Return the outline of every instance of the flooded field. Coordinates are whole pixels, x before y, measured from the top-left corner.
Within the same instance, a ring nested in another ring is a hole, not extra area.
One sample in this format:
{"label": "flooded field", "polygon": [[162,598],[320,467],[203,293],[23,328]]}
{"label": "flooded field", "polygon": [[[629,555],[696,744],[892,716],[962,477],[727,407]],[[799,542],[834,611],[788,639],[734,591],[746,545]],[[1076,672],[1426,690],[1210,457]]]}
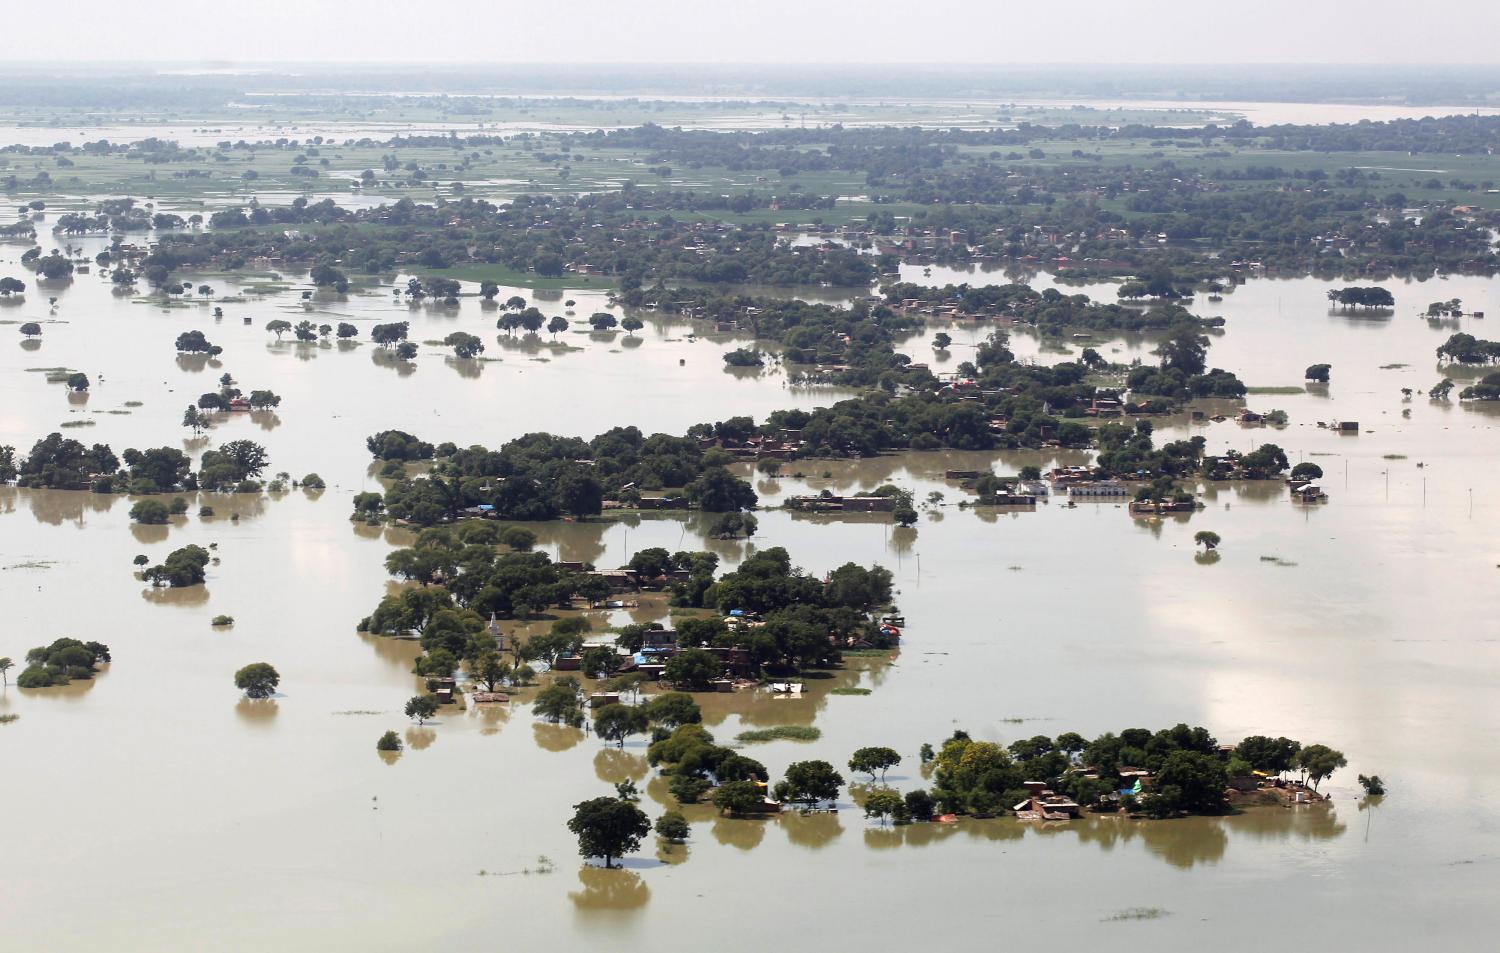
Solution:
{"label": "flooded field", "polygon": [[[1286,429],[1176,419],[1157,426],[1162,438],[1202,433],[1211,451],[1274,442],[1326,470],[1327,505],[1293,506],[1278,483],[1201,486],[1205,510],[1165,520],[1135,520],[1115,503],[1067,505],[1058,497],[1025,512],[963,507],[945,469],[1079,462],[1081,455],[923,453],[854,462],[798,461],[779,478],[753,477],[766,508],[795,493],[897,485],[945,496],[909,531],[878,517],[827,519],[766,509],[752,542],[705,541],[707,519],[658,516],[531,526],[554,557],[616,565],[644,546],[715,550],[731,568],[753,547],[782,546],[814,573],[851,560],[891,567],[909,626],[901,652],[855,659],[795,701],[752,691],[704,699],[706,722],[723,743],[747,726],[817,725],[821,740],[751,745],[774,775],[801,757],[843,763],[859,745],[892,745],[907,758],[886,780],[903,790],[922,784],[915,752],[961,728],[989,740],[1183,723],[1207,725],[1224,742],[1260,732],[1328,743],[1348,753],[1328,806],[1154,823],[1101,818],[1044,828],[1008,819],[887,828],[865,821],[846,793],[839,813],[734,821],[694,808],[690,843],[662,853],[653,839],[618,872],[582,867],[564,823],[574,803],[636,779],[654,816],[671,800],[635,740],[618,751],[579,731],[534,722],[523,694],[506,706],[446,711],[420,729],[402,715],[417,646],[354,631],[389,586],[381,562],[402,533],[347,522],[352,493],[376,488],[363,438],[381,428],[488,446],[537,429],[589,436],[616,425],[676,433],[695,422],[836,401],[837,391],[792,387],[778,366],[744,376],[723,369],[722,352],[746,344],[652,319],[641,332],[496,340],[495,314],[470,297],[457,309],[410,308],[385,285],[303,303],[304,277],[183,276],[215,287],[215,300],[172,306],[115,295],[97,274],[0,306],[0,441],[21,449],[56,428],[89,444],[202,448],[244,436],[267,446],[273,471],[322,474],[327,491],[202,499],[219,515],[132,526],[128,498],[0,487],[0,587],[8,619],[0,655],[67,635],[108,642],[116,659],[98,678],[62,689],[0,692],[4,765],[7,940],[28,949],[314,949],[506,942],[563,947],[674,942],[696,927],[724,950],[757,950],[788,936],[886,948],[944,938],[951,949],[991,949],[990,922],[1008,938],[1070,949],[1101,942],[1186,951],[1266,934],[1268,911],[1297,925],[1295,942],[1383,950],[1435,944],[1464,949],[1500,926],[1490,898],[1500,871],[1500,759],[1490,714],[1500,679],[1500,509],[1493,493],[1500,420],[1490,406],[1429,403],[1424,392],[1445,374],[1433,351],[1454,329],[1485,337],[1486,320],[1431,322],[1416,315],[1431,300],[1457,298],[1500,319],[1493,280],[1391,282],[1396,313],[1379,319],[1328,312],[1325,282],[1256,280],[1196,310],[1226,317],[1208,358],[1256,387],[1248,406],[1289,412]],[[278,343],[264,323],[306,316],[316,323],[410,321],[416,342],[466,329],[486,340],[484,360],[459,362],[428,345],[410,365],[388,360],[372,345]],[[270,387],[284,398],[276,412],[233,415],[196,442],[180,425],[182,409],[229,371],[244,389]],[[133,576],[130,560],[192,543],[217,545],[205,587],[152,592]],[[1022,358],[1059,361],[1089,342],[1115,360],[1150,359],[1150,340],[1069,341],[1065,354],[1015,333]],[[242,700],[231,679],[238,666],[266,659],[282,672],[281,695],[264,704]],[[534,293],[545,315],[605,309],[602,289]],[[178,358],[172,339],[196,327],[225,350],[216,360]],[[97,378],[84,400],[38,370],[60,366]],[[1393,792],[1383,803],[1361,801],[1356,774],[1381,773]],[[945,359],[956,366],[991,329],[964,326]],[[1224,537],[1217,562],[1196,558],[1192,534],[1206,528]],[[404,733],[407,751],[383,760],[373,742],[387,728]],[[1303,367],[1333,364],[1328,388],[1303,387]],[[737,917],[742,897],[771,897],[766,918]],[[1340,438],[1317,421],[1359,420],[1362,433]],[[16,323],[43,321],[41,339],[21,342]],[[0,270],[11,273],[24,246],[0,249]],[[934,325],[905,348],[924,360]],[[945,935],[938,918],[964,924],[964,939]]]}

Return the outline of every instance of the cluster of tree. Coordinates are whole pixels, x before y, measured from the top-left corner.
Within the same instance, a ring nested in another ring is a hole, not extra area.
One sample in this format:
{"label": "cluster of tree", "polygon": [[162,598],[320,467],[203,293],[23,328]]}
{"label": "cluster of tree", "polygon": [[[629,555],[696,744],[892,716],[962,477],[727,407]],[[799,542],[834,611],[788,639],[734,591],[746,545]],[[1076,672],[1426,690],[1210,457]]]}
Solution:
{"label": "cluster of tree", "polygon": [[516,520],[549,520],[565,515],[582,517],[600,513],[606,495],[622,500],[645,490],[679,486],[692,506],[711,512],[732,512],[753,507],[757,499],[750,485],[724,468],[734,458],[718,448],[704,450],[695,439],[658,434],[646,437],[635,427],[613,429],[588,441],[542,433],[524,435],[492,451],[479,446],[460,448],[448,443],[435,448],[401,432],[388,431],[372,436],[367,443],[374,455],[387,459],[421,459],[436,455],[439,459],[428,476],[398,480],[383,496],[381,509],[392,518],[429,526],[450,519],[469,506],[490,505],[498,518]]}
{"label": "cluster of tree", "polygon": [[1472,364],[1486,364],[1500,362],[1500,343],[1477,338],[1467,333],[1458,332],[1451,335],[1436,351],[1437,357],[1451,363]]}
{"label": "cluster of tree", "polygon": [[1207,479],[1220,480],[1233,478],[1254,480],[1275,479],[1288,469],[1289,463],[1284,450],[1277,445],[1267,443],[1248,453],[1230,449],[1220,456],[1205,455],[1202,460],[1201,473]]}
{"label": "cluster of tree", "polygon": [[268,698],[275,694],[280,682],[280,675],[270,663],[260,662],[247,665],[236,671],[234,682],[237,688],[241,689],[248,698],[255,699]]}
{"label": "cluster of tree", "polygon": [[[413,547],[392,552],[386,560],[389,572],[422,584],[383,597],[370,615],[360,621],[358,629],[382,635],[417,635],[423,651],[416,664],[419,675],[450,676],[463,663],[473,677],[492,685],[516,677],[512,668],[505,667],[494,635],[487,628],[488,617],[530,617],[552,606],[569,607],[574,597],[602,598],[609,589],[598,577],[562,569],[541,552],[499,552],[499,536],[476,535],[476,531],[492,529],[494,524],[467,523],[456,532],[446,527],[424,530]],[[527,658],[544,658],[549,662],[581,643],[582,630],[569,631],[575,623],[559,623],[554,629],[555,638],[535,637],[517,649],[515,669]]]}
{"label": "cluster of tree", "polygon": [[91,679],[96,672],[96,664],[111,662],[109,647],[97,641],[84,642],[70,638],[60,638],[49,645],[33,648],[26,655],[26,667],[18,677],[17,683],[20,688],[43,688],[66,684],[70,681]]}
{"label": "cluster of tree", "polygon": [[264,447],[249,440],[229,441],[217,449],[204,451],[197,475],[190,471],[190,460],[178,449],[167,447],[124,450],[123,463],[106,444],[88,446],[55,432],[35,443],[30,454],[16,463],[12,449],[0,464],[0,479],[15,477],[20,485],[34,488],[89,489],[99,493],[124,492],[141,495],[178,490],[232,490],[250,492],[260,489],[255,480],[270,462]]}
{"label": "cluster of tree", "polygon": [[1140,366],[1131,371],[1127,378],[1127,385],[1133,393],[1162,396],[1180,400],[1208,397],[1239,398],[1245,395],[1247,388],[1233,373],[1218,368],[1208,369],[1206,364],[1209,339],[1191,325],[1178,325],[1171,330],[1158,349],[1160,364],[1156,367]]}
{"label": "cluster of tree", "polygon": [[[1094,301],[1084,294],[1066,294],[1053,287],[1039,292],[1024,284],[972,286],[965,284],[938,287],[908,283],[890,283],[880,288],[889,305],[915,301],[918,308],[958,307],[962,313],[1006,318],[1036,327],[1045,334],[1056,336],[1083,331],[1116,332],[1166,331],[1180,325],[1212,327],[1222,324],[1222,319],[1198,319],[1180,305],[1166,301],[1144,309]],[[1120,297],[1156,296],[1164,299],[1182,297],[1174,289],[1178,281],[1167,268],[1158,268],[1156,276],[1145,282],[1126,283],[1120,287]]]}
{"label": "cluster of tree", "polygon": [[[849,562],[826,574],[821,580],[792,565],[789,554],[782,547],[773,547],[748,556],[737,569],[713,581],[710,554],[675,554],[674,563],[693,565],[687,581],[673,584],[674,603],[712,608],[725,615],[717,618],[682,619],[677,627],[680,650],[669,662],[664,677],[682,689],[704,690],[725,671],[723,661],[703,648],[744,649],[754,669],[792,670],[832,664],[839,659],[842,648],[857,640],[881,647],[888,641],[871,618],[871,612],[891,603],[893,575],[881,566],[863,567]],[[726,615],[735,609],[759,617],[759,625],[730,624]],[[640,647],[621,641],[628,648]]]}
{"label": "cluster of tree", "polygon": [[155,587],[187,587],[203,583],[206,578],[206,568],[213,559],[209,551],[194,544],[189,544],[170,553],[163,562],[142,570],[141,577]]}
{"label": "cluster of tree", "polygon": [[[627,781],[617,787],[617,796],[590,799],[574,805],[574,816],[568,820],[567,827],[578,839],[579,853],[583,858],[602,857],[606,868],[612,867],[614,859],[639,850],[640,842],[652,829],[649,817],[637,806],[639,798],[632,783]],[[668,820],[669,815],[663,815],[657,825],[664,835],[676,839],[686,836],[687,825],[679,814],[673,822]]]}
{"label": "cluster of tree", "polygon": [[[206,266],[239,267],[251,258],[270,255],[316,268],[315,282],[336,288],[348,285],[342,267],[379,275],[398,270],[440,271],[458,264],[490,264],[556,278],[570,270],[617,276],[656,274],[674,280],[784,285],[819,284],[865,288],[877,273],[871,259],[848,247],[793,247],[766,224],[732,224],[682,221],[635,206],[634,201],[582,201],[576,196],[523,195],[502,208],[474,198],[421,206],[408,199],[370,209],[332,211],[321,203],[271,211],[259,206],[221,211],[210,218],[214,231],[166,234],[142,261],[142,269],[154,285],[166,284],[175,269]],[[278,219],[327,221],[315,234],[288,231]],[[648,205],[668,199],[645,199],[645,190],[631,190]]]}
{"label": "cluster of tree", "polygon": [[1369,310],[1394,308],[1395,302],[1394,296],[1386,289],[1376,286],[1362,287],[1350,286],[1336,289],[1330,289],[1327,293],[1328,300],[1346,310],[1357,308]]}
{"label": "cluster of tree", "polygon": [[1490,401],[1500,399],[1500,373],[1493,373],[1485,376],[1475,383],[1464,388],[1460,393],[1460,399]]}
{"label": "cluster of tree", "polygon": [[754,782],[767,783],[769,774],[763,763],[715,743],[712,733],[693,720],[658,732],[647,751],[647,761],[668,776],[668,789],[680,804],[698,803],[711,789],[717,788],[716,805],[726,812],[741,812],[764,800],[764,793]]}
{"label": "cluster of tree", "polygon": [[[1298,769],[1314,787],[1346,763],[1343,754],[1320,744],[1304,747],[1293,741],[1254,736],[1245,739],[1231,752],[1224,752],[1206,729],[1181,724],[1165,730],[1129,729],[1088,740],[1070,731],[1054,738],[1038,735],[1006,746],[972,739],[966,732],[958,731],[935,752],[924,748],[924,760],[932,760],[933,797],[943,812],[990,814],[1030,797],[1022,782],[1040,780],[1084,806],[1105,810],[1139,810],[1151,817],[1224,813],[1228,808],[1225,794],[1230,778],[1250,776],[1255,770],[1274,775]],[[1140,796],[1130,793],[1119,772],[1126,770],[1150,772],[1152,780],[1149,790]]]}

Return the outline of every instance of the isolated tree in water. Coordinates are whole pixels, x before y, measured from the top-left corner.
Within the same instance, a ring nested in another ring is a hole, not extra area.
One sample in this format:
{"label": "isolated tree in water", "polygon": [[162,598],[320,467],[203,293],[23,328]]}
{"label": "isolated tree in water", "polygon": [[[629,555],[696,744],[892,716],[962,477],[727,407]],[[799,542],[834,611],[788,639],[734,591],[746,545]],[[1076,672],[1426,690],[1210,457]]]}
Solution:
{"label": "isolated tree in water", "polygon": [[439,705],[437,698],[431,694],[412,696],[406,704],[404,711],[408,717],[416,719],[418,725],[423,724],[426,718],[433,716],[438,709]]}
{"label": "isolated tree in water", "polygon": [[254,699],[266,698],[274,694],[279,684],[280,675],[269,663],[253,663],[240,669],[235,676],[236,687],[242,689],[247,697]]}
{"label": "isolated tree in water", "polygon": [[868,774],[873,782],[877,770],[881,775],[882,779],[889,768],[899,764],[901,757],[899,753],[888,747],[865,747],[856,750],[848,763],[850,770]]}
{"label": "isolated tree in water", "polygon": [[568,828],[578,839],[580,855],[585,858],[598,856],[604,859],[606,868],[613,868],[613,859],[638,850],[641,839],[651,831],[650,823],[644,812],[632,802],[618,798],[600,797],[575,804],[575,814],[567,823]]}

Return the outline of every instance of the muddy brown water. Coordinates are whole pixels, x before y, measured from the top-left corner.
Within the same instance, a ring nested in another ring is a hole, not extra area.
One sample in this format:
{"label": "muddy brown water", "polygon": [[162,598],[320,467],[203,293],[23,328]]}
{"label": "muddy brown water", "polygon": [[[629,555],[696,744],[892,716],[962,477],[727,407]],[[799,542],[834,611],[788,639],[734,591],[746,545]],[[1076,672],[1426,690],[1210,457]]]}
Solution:
{"label": "muddy brown water", "polygon": [[[790,387],[777,367],[747,378],[723,372],[719,355],[744,341],[686,338],[688,327],[651,322],[635,338],[564,335],[577,351],[494,344],[493,315],[467,299],[456,314],[393,304],[388,291],[314,303],[314,322],[412,320],[417,341],[460,328],[483,334],[496,361],[461,368],[427,347],[410,370],[374,361],[372,347],[277,345],[261,325],[303,311],[295,292],[225,306],[226,318],[115,297],[96,274],[0,309],[0,320],[52,319],[35,351],[0,337],[0,441],[21,447],[68,420],[95,422],[64,433],[115,446],[206,445],[244,436],[266,444],[275,470],[322,473],[326,492],[204,498],[218,515],[132,528],[127,498],[0,487],[1,655],[70,634],[109,642],[116,660],[93,681],[42,692],[4,690],[0,710],[21,717],[0,727],[7,941],[31,949],[385,949],[455,940],[562,946],[672,941],[697,928],[724,949],[757,949],[786,936],[879,947],[930,941],[937,929],[950,949],[990,948],[995,928],[1034,944],[1145,943],[1168,949],[1258,946],[1270,912],[1302,941],[1396,950],[1433,942],[1467,950],[1496,927],[1500,754],[1494,743],[1500,514],[1493,497],[1497,417],[1486,409],[1400,397],[1439,378],[1432,349],[1452,332],[1412,313],[1441,297],[1484,308],[1492,281],[1393,283],[1398,312],[1383,321],[1328,314],[1321,281],[1252,281],[1213,308],[1229,321],[1210,358],[1255,385],[1298,385],[1305,364],[1333,363],[1330,388],[1248,400],[1292,414],[1287,429],[1166,421],[1163,438],[1201,432],[1214,450],[1273,441],[1326,469],[1327,505],[1296,507],[1271,483],[1203,486],[1204,510],[1168,520],[1134,520],[1117,504],[1048,502],[1029,512],[961,509],[944,469],[1077,462],[1079,455],[927,453],[854,462],[804,461],[755,482],[768,505],[794,493],[870,488],[887,481],[946,496],[909,532],[876,517],[833,519],[766,510],[753,541],[704,541],[705,519],[665,515],[535,526],[543,551],[610,566],[643,546],[713,549],[731,567],[754,547],[780,545],[815,573],[851,560],[891,567],[910,634],[899,654],[855,660],[796,700],[749,692],[703,699],[709,727],[725,742],[749,725],[816,724],[821,740],[749,745],[775,774],[805,756],[841,763],[861,744],[891,744],[908,758],[886,780],[903,791],[923,783],[915,752],[960,727],[989,740],[1193,722],[1228,740],[1263,732],[1336,745],[1351,761],[1326,784],[1331,806],[1159,823],[1100,818],[1045,829],[1004,819],[889,829],[865,822],[847,791],[838,813],[739,822],[693,807],[691,842],[666,852],[651,838],[620,872],[582,867],[564,823],[571,804],[636,779],[653,816],[670,800],[637,739],[616,750],[579,731],[534,723],[526,704],[445,711],[421,728],[402,717],[415,644],[355,633],[354,625],[390,586],[380,563],[403,534],[346,522],[351,494],[376,487],[362,438],[382,427],[489,445],[534,429],[590,435],[617,424],[678,433],[694,421],[830,402],[836,394]],[[224,421],[202,442],[184,442],[180,412],[224,372],[285,397],[276,413]],[[157,559],[184,543],[218,544],[206,587],[153,593],[131,575],[136,552]],[[233,670],[263,659],[282,671],[281,695],[265,703],[240,700]],[[57,366],[104,376],[80,405],[31,368]],[[191,327],[226,348],[218,362],[177,361],[170,342]],[[1381,773],[1393,791],[1381,804],[1361,804],[1355,774]],[[1191,535],[1205,528],[1224,537],[1217,562],[1197,561]],[[409,742],[399,757],[380,757],[373,743],[388,728]],[[1365,433],[1338,438],[1315,421],[1357,418]],[[577,292],[577,317],[599,309],[598,292]],[[1100,345],[1149,358],[1149,340]],[[1018,335],[1022,357],[1062,360]],[[958,328],[952,361],[983,332]],[[0,269],[14,273],[21,246],[4,246]],[[599,619],[619,623],[651,616],[650,606]]]}

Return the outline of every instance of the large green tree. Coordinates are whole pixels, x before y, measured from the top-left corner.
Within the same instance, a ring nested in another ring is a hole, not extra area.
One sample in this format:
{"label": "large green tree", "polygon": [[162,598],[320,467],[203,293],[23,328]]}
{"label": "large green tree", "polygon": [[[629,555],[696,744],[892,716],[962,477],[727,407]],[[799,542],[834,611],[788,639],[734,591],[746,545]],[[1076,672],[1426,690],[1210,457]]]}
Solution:
{"label": "large green tree", "polygon": [[580,855],[586,858],[603,857],[606,868],[613,867],[613,859],[638,851],[641,839],[652,830],[647,816],[632,802],[615,797],[599,797],[576,804],[574,816],[567,822],[568,829],[577,837]]}

